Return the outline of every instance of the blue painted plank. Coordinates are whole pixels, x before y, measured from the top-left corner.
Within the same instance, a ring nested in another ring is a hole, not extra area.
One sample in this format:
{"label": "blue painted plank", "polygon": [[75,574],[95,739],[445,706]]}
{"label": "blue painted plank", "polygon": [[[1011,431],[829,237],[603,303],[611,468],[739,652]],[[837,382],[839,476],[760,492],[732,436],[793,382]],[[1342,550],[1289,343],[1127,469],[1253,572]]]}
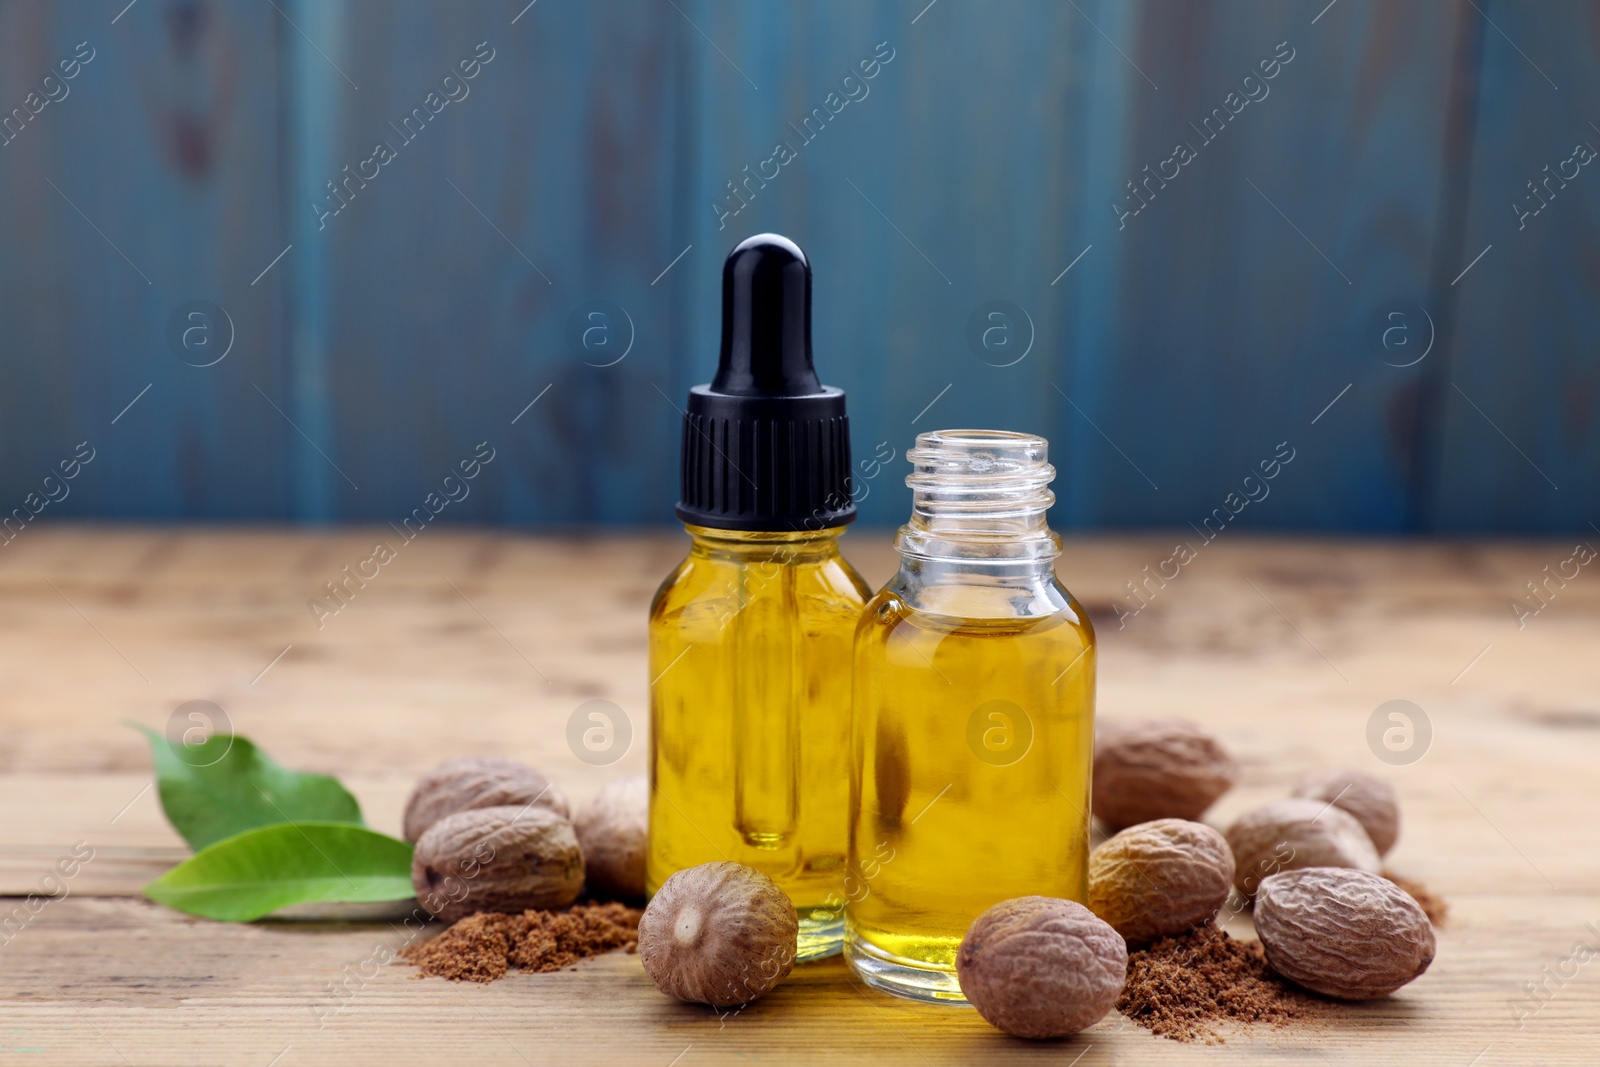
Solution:
{"label": "blue painted plank", "polygon": [[340,516],[398,521],[424,503],[485,442],[496,458],[442,518],[517,522],[634,522],[671,516],[679,416],[659,391],[674,393],[673,288],[652,283],[689,242],[673,222],[677,95],[671,6],[618,3],[516,5],[496,2],[418,8],[397,19],[385,3],[353,3],[337,62],[360,91],[340,94],[326,179],[343,186],[342,199],[294,204],[293,210],[317,219],[329,280],[324,343],[336,457],[360,490],[335,485]]}
{"label": "blue painted plank", "polygon": [[346,515],[361,487],[331,453],[338,451],[334,439],[335,408],[329,381],[331,315],[338,295],[330,257],[326,214],[307,209],[328,199],[326,183],[340,176],[337,154],[341,120],[359,88],[330,56],[347,54],[352,10],[343,0],[294,0],[281,9],[276,29],[283,44],[282,92],[287,134],[285,261],[280,265],[287,282],[290,325],[284,357],[290,388],[282,404],[297,433],[289,440],[286,461],[293,474],[291,508],[296,519],[322,521]]}
{"label": "blue painted plank", "polygon": [[[1088,120],[1084,198],[1091,208],[1086,239],[1095,249],[1072,273],[1084,318],[1072,403],[1062,405],[1059,424],[1082,451],[1073,456],[1070,525],[1191,527],[1220,514],[1211,526],[1396,530],[1409,522],[1417,444],[1409,433],[1416,373],[1386,365],[1375,318],[1393,302],[1428,303],[1433,250],[1450,222],[1441,216],[1441,192],[1453,175],[1443,152],[1462,5],[1386,5],[1347,1],[1323,12],[1324,4],[1093,5],[1083,9],[1110,37],[1096,46],[1121,86],[1096,90],[1092,110],[1111,105],[1114,121]],[[1263,461],[1278,474],[1270,483],[1261,478]]]}
{"label": "blue painted plank", "polygon": [[1600,327],[1600,276],[1594,251],[1600,239],[1600,162],[1576,163],[1574,147],[1600,151],[1600,114],[1591,106],[1600,90],[1600,14],[1589,4],[1511,4],[1480,1],[1481,80],[1468,182],[1471,194],[1458,253],[1448,270],[1459,307],[1446,379],[1440,383],[1442,431],[1437,446],[1438,481],[1432,504],[1432,523],[1440,530],[1493,533],[1536,530],[1593,540],[1600,514],[1600,363],[1594,339]]}
{"label": "blue painted plank", "polygon": [[[0,506],[9,512],[84,440],[96,457],[47,515],[268,517],[284,515],[287,494],[284,443],[291,430],[254,389],[282,396],[282,276],[251,282],[282,246],[278,186],[281,151],[272,9],[253,5],[143,4],[117,18],[101,6],[27,3],[0,6],[0,100],[9,115],[35,90],[60,96],[25,123],[16,118],[0,151],[0,232],[7,234],[7,255],[0,260],[0,317],[8,326],[0,418]],[[182,323],[191,347],[169,343],[169,326],[180,309],[198,299],[225,309]],[[46,85],[42,79],[65,60],[76,64],[76,77]]]}

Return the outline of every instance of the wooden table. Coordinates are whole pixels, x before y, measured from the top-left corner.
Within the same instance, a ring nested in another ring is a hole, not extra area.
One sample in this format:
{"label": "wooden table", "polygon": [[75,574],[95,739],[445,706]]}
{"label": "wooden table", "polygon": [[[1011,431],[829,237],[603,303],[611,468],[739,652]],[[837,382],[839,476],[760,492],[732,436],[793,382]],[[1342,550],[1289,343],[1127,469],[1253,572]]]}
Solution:
{"label": "wooden table", "polygon": [[[503,752],[536,763],[580,801],[611,777],[644,770],[644,610],[654,587],[684,548],[681,537],[548,538],[428,531],[319,630],[305,602],[393,531],[290,532],[37,526],[0,551],[0,723],[0,889],[13,909],[79,841],[95,850],[60,898],[0,939],[0,1059],[47,1063],[289,1065],[370,1062],[621,1063],[687,1067],[714,1062],[1057,1063],[1213,1062],[1503,1064],[1593,1063],[1600,1058],[1600,964],[1572,957],[1575,944],[1600,945],[1600,867],[1592,821],[1600,807],[1599,578],[1586,568],[1520,628],[1507,602],[1573,546],[1251,541],[1223,536],[1118,627],[1125,582],[1172,554],[1166,537],[1073,541],[1058,568],[1100,626],[1102,717],[1180,713],[1211,725],[1242,760],[1243,783],[1209,814],[1219,825],[1315,768],[1341,763],[1384,773],[1402,794],[1405,826],[1390,865],[1445,895],[1452,909],[1432,971],[1392,999],[1350,1009],[1312,1032],[1252,1032],[1212,1048],[1161,1041],[1115,1014],[1072,1042],[1032,1045],[1004,1038],[968,1010],[923,1006],[864,991],[837,960],[803,968],[773,995],[728,1018],[659,996],[633,957],[616,953],[566,972],[474,986],[415,979],[409,967],[369,965],[403,938],[385,922],[226,924],[194,920],[143,901],[138,887],[186,854],[155,801],[144,742],[122,719],[162,726],[179,702],[206,698],[283,763],[340,774],[360,798],[372,826],[395,833],[410,780],[440,757]],[[634,721],[635,743],[614,766],[590,767],[568,750],[564,726],[575,706],[594,697],[615,701]],[[1415,702],[1433,726],[1426,754],[1405,766],[1380,763],[1365,739],[1373,709],[1394,698]],[[875,584],[894,566],[882,531],[853,531],[846,550]],[[1543,1002],[1525,1001],[1524,983],[1543,983]]]}

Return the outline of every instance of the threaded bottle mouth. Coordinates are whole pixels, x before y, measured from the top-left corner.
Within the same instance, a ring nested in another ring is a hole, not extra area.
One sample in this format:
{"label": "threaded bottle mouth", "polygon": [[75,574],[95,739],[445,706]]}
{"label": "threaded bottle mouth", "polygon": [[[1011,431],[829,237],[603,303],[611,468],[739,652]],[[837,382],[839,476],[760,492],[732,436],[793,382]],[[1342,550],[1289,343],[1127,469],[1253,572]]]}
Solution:
{"label": "threaded bottle mouth", "polygon": [[1056,498],[1049,488],[1056,471],[1047,461],[1048,441],[1037,435],[1001,430],[957,429],[922,433],[906,455],[914,469],[905,482],[914,491],[911,522],[901,529],[896,546],[904,553],[930,558],[1050,559],[1059,553],[1059,541],[1046,525],[1045,514]]}

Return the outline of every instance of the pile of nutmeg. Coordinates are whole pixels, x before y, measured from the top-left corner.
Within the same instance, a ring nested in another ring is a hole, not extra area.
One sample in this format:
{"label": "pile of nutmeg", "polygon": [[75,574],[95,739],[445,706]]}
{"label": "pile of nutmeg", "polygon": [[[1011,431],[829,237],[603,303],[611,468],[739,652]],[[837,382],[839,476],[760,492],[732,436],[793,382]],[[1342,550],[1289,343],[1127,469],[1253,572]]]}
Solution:
{"label": "pile of nutmeg", "polygon": [[467,757],[443,762],[421,777],[408,796],[403,817],[403,837],[413,843],[412,881],[420,904],[431,914],[450,923],[477,912],[520,912],[524,910],[565,908],[587,887],[591,896],[612,899],[644,898],[648,810],[647,784],[643,777],[624,778],[606,785],[574,819],[564,794],[539,771],[518,761],[497,757]]}
{"label": "pile of nutmeg", "polygon": [[[1426,971],[1435,954],[1434,929],[1420,904],[1380,872],[1380,858],[1396,841],[1400,814],[1389,784],[1359,771],[1327,771],[1303,779],[1289,797],[1246,812],[1222,833],[1198,820],[1237,780],[1238,766],[1218,741],[1189,721],[1148,719],[1102,726],[1095,742],[1093,816],[1112,834],[1090,853],[1088,905],[1040,895],[1003,901],[974,919],[960,947],[955,965],[962,992],[988,1022],[1013,1035],[1042,1039],[1077,1033],[1112,1010],[1126,982],[1129,948],[1210,925],[1228,909],[1252,908],[1267,965],[1286,980],[1327,997],[1356,1001],[1386,996]],[[588,883],[590,895],[637,899],[644,894],[648,802],[643,778],[612,782],[572,821],[561,793],[538,771],[506,759],[470,758],[443,763],[418,782],[405,809],[405,836],[416,843],[412,877],[420,903],[448,922],[476,912],[566,907]],[[638,950],[646,972],[663,993],[724,1008],[747,1003],[773,989],[792,970],[798,926],[792,902],[766,874],[722,861],[680,871],[659,887],[639,923]]]}
{"label": "pile of nutmeg", "polygon": [[1194,724],[1176,719],[1147,719],[1100,727],[1097,736],[1092,793],[1093,815],[1114,834],[1092,851],[1089,866],[1089,909],[1132,945],[1173,936],[1214,921],[1225,909],[1253,907],[1255,925],[1268,965],[1279,975],[1304,988],[1343,1001],[1384,997],[1424,973],[1435,956],[1435,931],[1422,906],[1399,885],[1380,874],[1380,859],[1398,840],[1399,816],[1396,794],[1386,782],[1360,771],[1332,770],[1313,774],[1299,781],[1291,796],[1244,812],[1221,833],[1197,820],[1237,779],[1237,765],[1221,744]]}

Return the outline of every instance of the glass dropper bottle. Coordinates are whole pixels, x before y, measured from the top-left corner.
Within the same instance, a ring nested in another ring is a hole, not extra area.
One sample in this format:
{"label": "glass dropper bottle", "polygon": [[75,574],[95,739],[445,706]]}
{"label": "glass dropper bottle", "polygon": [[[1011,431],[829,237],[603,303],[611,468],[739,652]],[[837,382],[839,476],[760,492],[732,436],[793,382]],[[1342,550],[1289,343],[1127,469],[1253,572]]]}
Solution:
{"label": "glass dropper bottle", "polygon": [[803,251],[785,237],[762,233],[735,246],[724,264],[721,353],[715,379],[691,390],[683,422],[682,496],[676,512],[691,538],[687,558],[665,579],[652,604],[648,631],[651,692],[649,893],[678,869],[719,860],[736,860],[769,874],[794,902],[800,919],[799,960],[839,953],[842,943],[849,769],[851,644],[869,588],[839,553],[839,538],[854,515],[848,425],[843,391],[822,385],[813,366],[810,325],[811,271]]}

